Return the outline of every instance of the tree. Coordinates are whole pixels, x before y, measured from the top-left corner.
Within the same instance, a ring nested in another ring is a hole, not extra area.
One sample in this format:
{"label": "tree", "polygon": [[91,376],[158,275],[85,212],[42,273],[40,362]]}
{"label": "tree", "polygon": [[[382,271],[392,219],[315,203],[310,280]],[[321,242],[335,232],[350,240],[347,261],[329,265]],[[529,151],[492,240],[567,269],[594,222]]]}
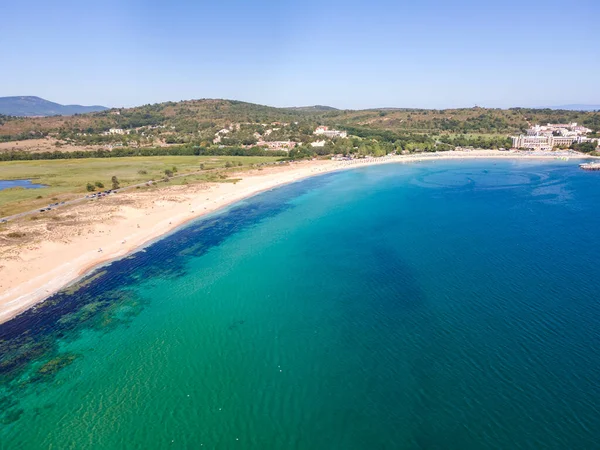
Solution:
{"label": "tree", "polygon": [[173,171],[169,169],[166,169],[164,172],[167,178],[168,177],[172,177],[173,175]]}
{"label": "tree", "polygon": [[103,187],[104,189],[104,184],[101,182],[97,181],[96,183],[95,181],[95,186],[102,189]]}
{"label": "tree", "polygon": [[87,183],[87,184],[86,188],[88,192],[92,192],[95,191],[95,186],[91,183]]}
{"label": "tree", "polygon": [[120,184],[116,176],[112,176],[111,180],[112,184],[112,189],[115,190],[120,188]]}
{"label": "tree", "polygon": [[577,151],[588,153],[592,152],[596,150],[596,142],[593,142],[590,141],[586,142],[576,143],[572,144],[571,148]]}

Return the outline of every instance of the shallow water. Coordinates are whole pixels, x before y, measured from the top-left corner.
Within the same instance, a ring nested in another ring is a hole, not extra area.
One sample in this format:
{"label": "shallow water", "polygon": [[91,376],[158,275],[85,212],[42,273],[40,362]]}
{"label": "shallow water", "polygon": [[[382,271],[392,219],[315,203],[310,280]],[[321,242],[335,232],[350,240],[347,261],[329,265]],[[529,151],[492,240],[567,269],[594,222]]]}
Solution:
{"label": "shallow water", "polygon": [[318,177],[261,194],[216,215],[195,222],[129,258],[111,264],[0,328],[0,448],[200,448],[362,449],[367,448],[594,448],[600,439],[600,387],[596,379],[600,368],[598,278],[600,174],[581,172],[575,164],[563,162],[451,161],[363,168]]}
{"label": "shallow water", "polygon": [[32,180],[0,180],[0,191],[11,188],[18,187],[29,189],[35,189],[39,188],[48,187],[46,185],[33,183]]}

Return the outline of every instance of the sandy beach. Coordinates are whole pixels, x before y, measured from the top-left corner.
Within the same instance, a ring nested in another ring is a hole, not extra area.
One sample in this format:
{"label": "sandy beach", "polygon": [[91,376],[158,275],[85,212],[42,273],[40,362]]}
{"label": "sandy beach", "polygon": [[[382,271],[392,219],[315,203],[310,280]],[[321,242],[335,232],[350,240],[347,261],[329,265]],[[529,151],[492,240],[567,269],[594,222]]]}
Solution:
{"label": "sandy beach", "polygon": [[[23,219],[9,224],[0,236],[0,323],[4,322],[51,295],[99,265],[124,256],[191,220],[263,191],[320,174],[362,166],[395,163],[406,163],[426,160],[496,158],[554,159],[554,156],[538,156],[496,151],[467,151],[372,158],[348,161],[319,160],[298,162],[246,172],[232,176],[240,180],[234,183],[210,183],[162,187],[154,190],[133,190],[98,200],[56,210],[41,220],[34,221]],[[28,238],[10,238],[15,232],[21,233]]]}

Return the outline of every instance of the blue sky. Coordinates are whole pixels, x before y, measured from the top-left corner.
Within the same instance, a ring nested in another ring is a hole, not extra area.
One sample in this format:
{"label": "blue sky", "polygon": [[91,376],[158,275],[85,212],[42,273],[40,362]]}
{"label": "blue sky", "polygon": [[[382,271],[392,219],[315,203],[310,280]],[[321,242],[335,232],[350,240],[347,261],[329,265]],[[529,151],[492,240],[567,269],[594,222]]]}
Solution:
{"label": "blue sky", "polygon": [[97,104],[123,106],[196,98],[229,98],[276,106],[324,104],[342,108],[362,108],[383,106],[436,108],[482,106],[498,107],[563,105],[573,103],[600,104],[600,4],[598,0],[543,1],[533,0],[474,1],[470,0],[368,1],[308,0],[304,1],[266,0],[173,1],[109,0],[104,1],[24,0],[3,3],[0,19],[0,95],[36,95],[61,103]]}

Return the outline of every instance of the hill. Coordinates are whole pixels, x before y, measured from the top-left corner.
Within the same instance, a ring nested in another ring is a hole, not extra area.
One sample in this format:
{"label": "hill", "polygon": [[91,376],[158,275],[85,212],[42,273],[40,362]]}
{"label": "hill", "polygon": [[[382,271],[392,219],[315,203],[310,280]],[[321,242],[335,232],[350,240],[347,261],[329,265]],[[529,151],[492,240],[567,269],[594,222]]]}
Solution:
{"label": "hill", "polygon": [[14,96],[10,97],[0,97],[0,114],[10,116],[20,116],[24,117],[37,116],[54,116],[58,115],[65,116],[101,111],[109,109],[105,107],[96,105],[92,106],[70,105],[63,105],[34,96]]}
{"label": "hill", "polygon": [[[32,117],[10,117],[0,115],[0,142],[41,139],[57,151],[70,151],[82,146],[97,146],[105,149],[126,148],[161,148],[176,144],[207,148],[231,148],[254,145],[259,141],[291,141],[311,144],[318,138],[312,134],[318,124],[348,131],[349,135],[380,143],[391,143],[402,150],[415,148],[426,149],[452,148],[456,146],[472,146],[480,148],[507,148],[511,143],[509,136],[522,133],[532,124],[577,122],[600,133],[600,112],[521,108],[501,109],[475,107],[471,108],[438,110],[385,108],[362,110],[340,110],[321,106],[290,108],[279,108],[232,100],[212,99],[202,99],[152,104],[131,108],[114,108],[109,110],[72,116]],[[3,146],[6,152],[20,150],[25,145],[12,144]],[[353,147],[361,146],[359,141],[353,141]]]}
{"label": "hill", "polygon": [[336,108],[324,105],[312,105],[314,106],[294,107],[289,107],[285,109],[287,109],[299,111],[316,112],[337,111],[339,110]]}

